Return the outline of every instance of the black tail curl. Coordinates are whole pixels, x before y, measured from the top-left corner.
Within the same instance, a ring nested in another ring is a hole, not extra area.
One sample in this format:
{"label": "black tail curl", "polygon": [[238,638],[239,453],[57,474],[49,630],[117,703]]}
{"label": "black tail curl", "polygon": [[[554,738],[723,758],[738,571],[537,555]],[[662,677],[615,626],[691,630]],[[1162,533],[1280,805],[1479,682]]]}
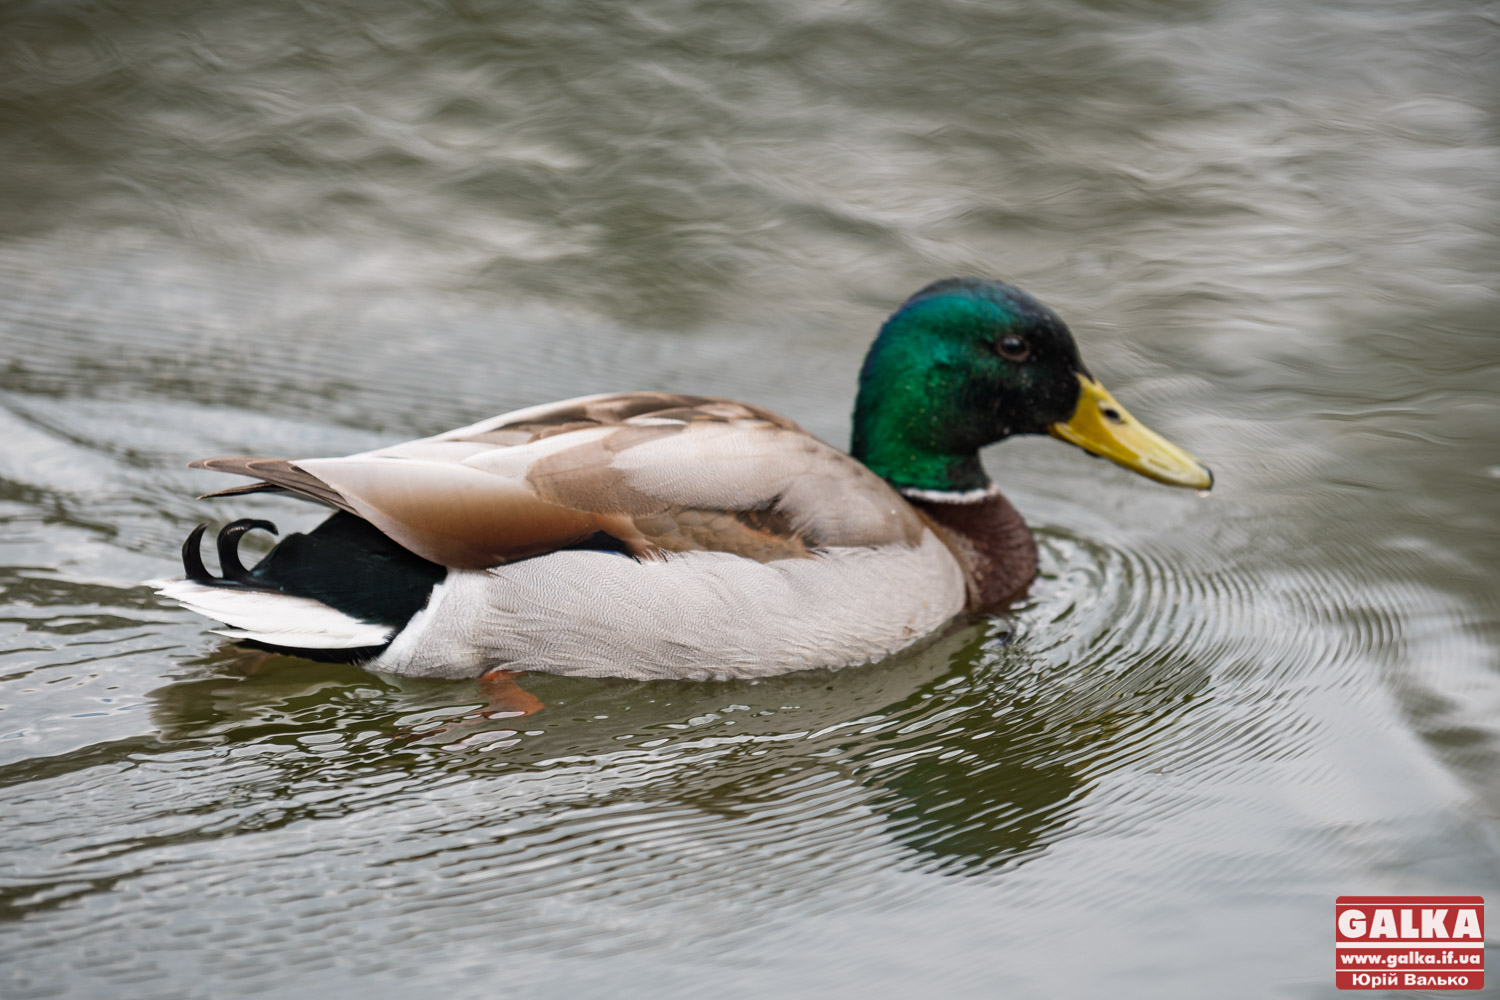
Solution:
{"label": "black tail curl", "polygon": [[[198,525],[189,535],[181,551],[187,579],[202,586],[287,595],[316,601],[365,623],[386,625],[396,632],[425,606],[435,586],[445,578],[449,570],[412,553],[357,516],[341,511],[335,512],[309,533],[291,532],[251,568],[244,567],[237,547],[246,532],[259,528],[277,534],[277,527],[267,520],[241,519],[225,524],[217,534],[217,547],[222,576],[215,577],[204,565],[200,551],[208,523]],[[324,660],[328,656],[298,649],[297,654]]]}
{"label": "black tail curl", "polygon": [[271,521],[245,518],[227,523],[219,531],[216,541],[222,576],[216,578],[207,569],[201,557],[201,541],[209,524],[205,522],[196,526],[185,541],[181,552],[186,578],[201,585],[280,592],[281,588],[256,576],[242,564],[238,554],[239,541],[246,532],[259,528],[275,535],[279,532]]}

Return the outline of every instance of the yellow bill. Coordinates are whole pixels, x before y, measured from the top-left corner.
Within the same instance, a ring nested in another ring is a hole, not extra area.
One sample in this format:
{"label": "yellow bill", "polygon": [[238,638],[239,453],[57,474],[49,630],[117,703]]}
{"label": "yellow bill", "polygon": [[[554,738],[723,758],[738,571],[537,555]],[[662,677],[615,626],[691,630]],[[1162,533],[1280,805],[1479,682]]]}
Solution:
{"label": "yellow bill", "polygon": [[1211,472],[1188,453],[1140,424],[1120,405],[1100,383],[1080,374],[1082,389],[1075,412],[1067,421],[1049,425],[1051,435],[1162,483],[1203,490],[1211,489],[1213,478]]}

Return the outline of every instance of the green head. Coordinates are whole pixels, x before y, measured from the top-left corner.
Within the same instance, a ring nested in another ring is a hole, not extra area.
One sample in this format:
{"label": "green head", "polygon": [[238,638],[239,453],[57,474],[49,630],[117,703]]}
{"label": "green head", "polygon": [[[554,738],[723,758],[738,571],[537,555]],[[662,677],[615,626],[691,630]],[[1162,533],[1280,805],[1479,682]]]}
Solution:
{"label": "green head", "polygon": [[978,458],[979,448],[1017,434],[1051,434],[1163,482],[1203,489],[1212,484],[1211,474],[1188,455],[1135,422],[1086,371],[1068,326],[1051,310],[1012,285],[987,279],[957,278],[936,282],[915,293],[885,322],[862,367],[854,417],[852,455],[898,488],[950,492],[985,488],[990,482]]}

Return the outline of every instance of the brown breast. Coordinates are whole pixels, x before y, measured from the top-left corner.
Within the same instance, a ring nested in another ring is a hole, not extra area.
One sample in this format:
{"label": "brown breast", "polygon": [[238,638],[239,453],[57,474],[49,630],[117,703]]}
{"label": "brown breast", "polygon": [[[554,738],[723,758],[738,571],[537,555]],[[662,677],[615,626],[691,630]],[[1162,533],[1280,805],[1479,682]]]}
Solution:
{"label": "brown breast", "polygon": [[969,579],[969,610],[999,610],[1023,595],[1036,574],[1037,550],[1033,537],[1021,516],[1003,495],[995,491],[978,501],[966,503],[949,502],[907,497],[912,506],[934,525],[965,568]]}

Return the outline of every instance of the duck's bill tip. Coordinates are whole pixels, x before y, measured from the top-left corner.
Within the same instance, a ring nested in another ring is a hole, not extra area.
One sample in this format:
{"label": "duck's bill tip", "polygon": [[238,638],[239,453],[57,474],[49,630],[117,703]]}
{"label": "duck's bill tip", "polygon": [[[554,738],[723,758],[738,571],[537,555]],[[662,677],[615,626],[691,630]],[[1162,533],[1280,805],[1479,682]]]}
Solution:
{"label": "duck's bill tip", "polygon": [[1049,428],[1051,435],[1161,483],[1208,492],[1215,482],[1211,471],[1187,452],[1139,423],[1097,381],[1080,374],[1081,392],[1075,411],[1067,421],[1052,424]]}

